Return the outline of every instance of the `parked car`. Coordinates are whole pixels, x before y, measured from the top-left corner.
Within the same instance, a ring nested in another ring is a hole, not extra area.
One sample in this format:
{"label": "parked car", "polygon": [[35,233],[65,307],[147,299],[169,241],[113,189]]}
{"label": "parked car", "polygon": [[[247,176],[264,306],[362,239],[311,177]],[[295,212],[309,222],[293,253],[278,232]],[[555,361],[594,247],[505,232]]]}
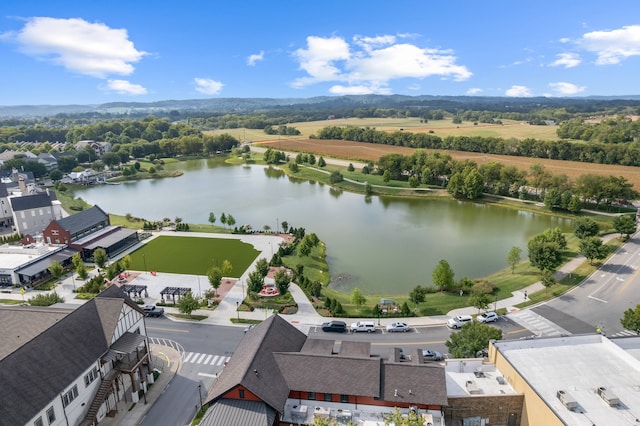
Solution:
{"label": "parked car", "polygon": [[341,321],[330,321],[322,324],[322,330],[325,332],[346,332],[347,330],[347,325],[345,322]]}
{"label": "parked car", "polygon": [[252,324],[245,326],[244,331],[244,333],[246,333],[252,329],[257,325],[255,324]]}
{"label": "parked car", "polygon": [[389,332],[406,332],[410,331],[410,327],[408,324],[401,322],[393,322],[395,323],[388,324],[386,327],[386,331]]}
{"label": "parked car", "polygon": [[158,307],[153,305],[146,305],[143,307],[144,313],[145,311],[145,316],[152,317],[159,317],[163,315],[164,314],[164,310],[162,307]]}
{"label": "parked car", "polygon": [[444,357],[441,352],[429,350],[423,350],[422,353],[423,361],[427,362],[430,361],[440,361],[444,360]]}
{"label": "parked car", "polygon": [[351,324],[351,331],[355,333],[358,332],[367,332],[371,333],[376,331],[375,325],[373,321],[359,321]]}
{"label": "parked car", "polygon": [[469,315],[459,315],[450,319],[449,319],[447,324],[449,328],[458,329],[462,327],[463,325],[468,323],[472,321],[474,319]]}
{"label": "parked car", "polygon": [[494,322],[498,320],[499,316],[494,312],[486,312],[476,317],[478,322],[485,323]]}

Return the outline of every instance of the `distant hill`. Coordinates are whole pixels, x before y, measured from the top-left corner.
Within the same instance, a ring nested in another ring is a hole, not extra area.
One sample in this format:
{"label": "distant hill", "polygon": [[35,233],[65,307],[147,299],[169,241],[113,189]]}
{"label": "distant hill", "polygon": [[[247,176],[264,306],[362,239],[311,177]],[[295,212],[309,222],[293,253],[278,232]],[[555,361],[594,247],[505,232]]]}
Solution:
{"label": "distant hill", "polygon": [[337,108],[377,107],[384,108],[421,107],[449,109],[493,110],[497,109],[518,111],[529,110],[542,107],[558,107],[596,105],[602,104],[628,106],[640,106],[640,95],[618,96],[605,97],[601,96],[574,98],[544,97],[515,98],[509,97],[455,96],[441,96],[425,95],[415,96],[393,95],[348,95],[346,96],[325,96],[306,98],[224,98],[177,100],[168,100],[152,102],[115,102],[96,105],[36,105],[0,106],[0,117],[41,117],[62,114],[143,114],[166,113],[174,110],[183,113],[249,113],[257,111],[274,109]]}

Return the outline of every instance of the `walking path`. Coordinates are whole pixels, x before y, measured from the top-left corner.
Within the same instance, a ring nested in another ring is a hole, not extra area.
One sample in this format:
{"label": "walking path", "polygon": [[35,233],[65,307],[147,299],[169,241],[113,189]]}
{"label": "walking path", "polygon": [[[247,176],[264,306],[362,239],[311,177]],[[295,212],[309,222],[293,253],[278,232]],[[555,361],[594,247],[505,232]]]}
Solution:
{"label": "walking path", "polygon": [[[154,367],[160,370],[161,374],[142,399],[132,407],[132,403],[120,403],[114,416],[105,418],[100,424],[133,426],[139,424],[179,370],[183,362],[183,354],[172,347],[152,343],[151,349]],[[226,292],[214,310],[199,310],[192,313],[207,316],[200,323],[230,326],[232,318],[264,320],[272,313],[266,310],[255,310],[251,312],[238,312],[237,305],[244,299],[246,282],[249,271],[254,271],[255,261],[240,278]],[[161,273],[140,272],[131,282],[137,285],[147,285],[148,296],[144,297],[145,301],[151,304],[160,299],[160,291],[167,286],[189,286],[195,294],[202,294],[201,285],[208,289],[208,281],[206,277]],[[520,311],[514,306],[525,301],[528,296],[545,288],[540,281],[531,285],[512,293],[511,297],[497,301],[495,305],[496,309],[505,308],[516,322],[525,321],[528,327],[535,326],[538,333],[548,335],[562,334],[563,330],[527,310]],[[320,316],[304,293],[297,285],[292,283],[289,289],[298,306],[298,311],[294,314],[281,316],[306,333],[312,327],[320,326],[327,318]],[[215,238],[239,238],[252,244],[261,252],[256,261],[261,257],[266,257],[282,239],[276,236],[200,234],[201,236]],[[442,316],[402,318],[412,326],[442,325],[452,316],[464,314],[476,314],[478,310],[472,306],[453,310]],[[56,291],[65,298],[65,303],[76,305],[85,302],[74,298],[73,289],[79,284],[70,274],[56,287]],[[559,268],[555,275],[556,280],[561,280],[582,264],[585,258],[578,256]],[[15,288],[12,293],[0,294],[0,298],[14,299],[19,300],[31,297],[32,290],[23,295]],[[379,326],[398,320],[396,318],[378,319]],[[166,313],[178,313],[176,308],[165,308]],[[609,235],[603,239],[605,243],[616,236]],[[167,315],[173,321],[187,321]],[[344,321],[358,321],[356,318],[343,318]],[[246,324],[237,324],[243,328]]]}

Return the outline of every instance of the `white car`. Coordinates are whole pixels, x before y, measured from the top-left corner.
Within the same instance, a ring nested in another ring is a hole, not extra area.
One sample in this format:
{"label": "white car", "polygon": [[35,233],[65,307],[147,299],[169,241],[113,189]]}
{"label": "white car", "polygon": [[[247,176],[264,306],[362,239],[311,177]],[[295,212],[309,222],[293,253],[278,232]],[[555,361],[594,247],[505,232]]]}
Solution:
{"label": "white car", "polygon": [[484,323],[494,322],[498,320],[499,316],[494,312],[486,312],[482,314],[478,316],[477,316],[476,320],[479,322]]}
{"label": "white car", "polygon": [[374,322],[370,321],[359,321],[355,323],[352,323],[350,328],[352,333],[361,332],[375,332],[376,330]]}
{"label": "white car", "polygon": [[459,315],[457,316],[452,318],[448,320],[447,325],[450,328],[454,329],[458,329],[462,327],[464,325],[473,321],[473,318],[469,315]]}
{"label": "white car", "polygon": [[410,331],[410,327],[408,324],[401,322],[393,322],[395,323],[388,324],[386,327],[386,331],[389,332],[406,332]]}

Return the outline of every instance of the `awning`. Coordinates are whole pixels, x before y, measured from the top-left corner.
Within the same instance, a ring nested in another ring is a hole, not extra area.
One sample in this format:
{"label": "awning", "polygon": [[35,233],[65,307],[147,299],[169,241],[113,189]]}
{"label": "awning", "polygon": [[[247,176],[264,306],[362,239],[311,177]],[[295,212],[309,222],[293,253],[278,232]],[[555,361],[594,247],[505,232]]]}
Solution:
{"label": "awning", "polygon": [[138,231],[122,228],[112,233],[107,235],[84,246],[85,249],[92,250],[99,248],[108,248],[122,240],[131,236],[137,233]]}
{"label": "awning", "polygon": [[146,336],[141,335],[136,333],[127,332],[122,336],[115,342],[111,345],[110,350],[116,353],[127,354],[134,352],[140,344],[146,340]]}

